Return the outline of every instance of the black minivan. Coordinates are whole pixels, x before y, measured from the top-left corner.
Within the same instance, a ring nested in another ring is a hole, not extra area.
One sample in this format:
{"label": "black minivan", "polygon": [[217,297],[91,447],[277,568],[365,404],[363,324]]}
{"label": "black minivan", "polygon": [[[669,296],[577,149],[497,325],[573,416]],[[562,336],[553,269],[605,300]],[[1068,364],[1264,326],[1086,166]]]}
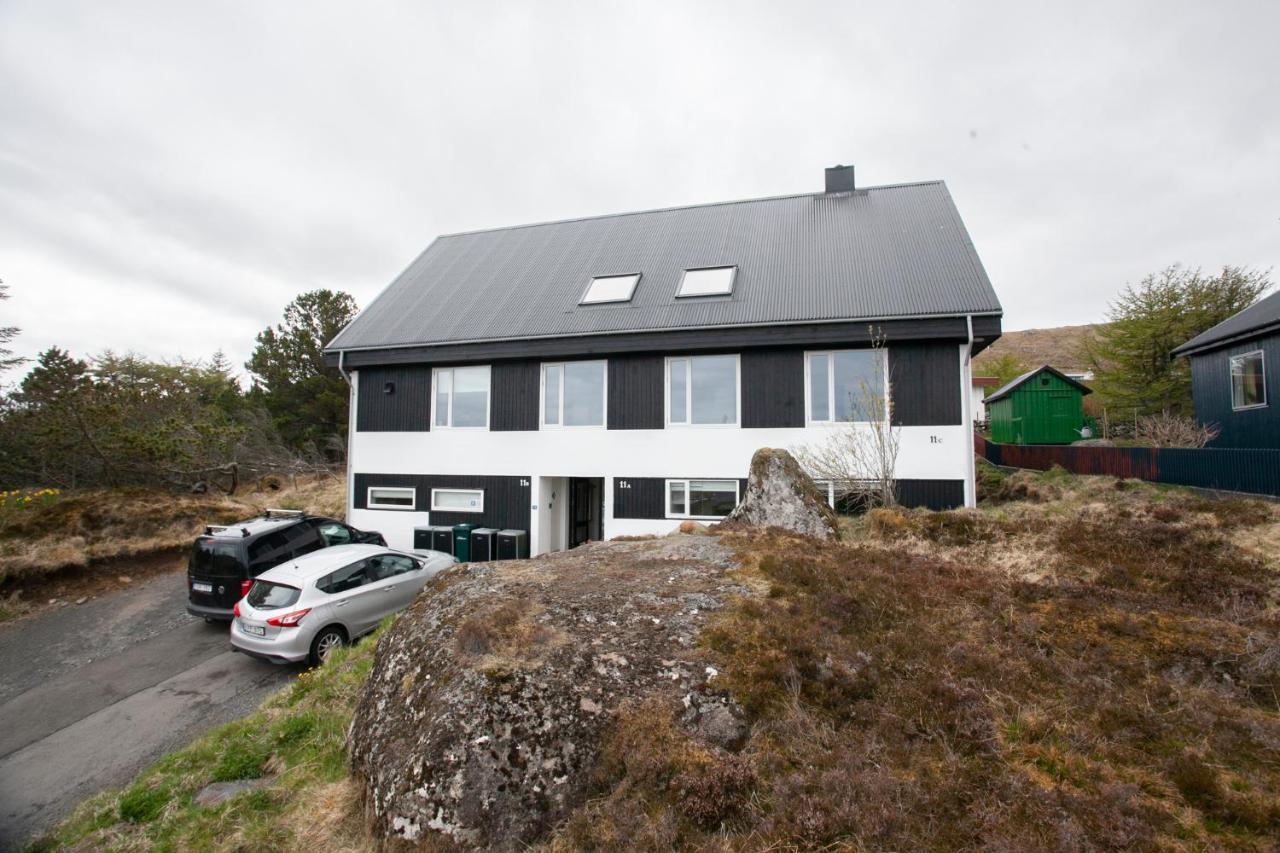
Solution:
{"label": "black minivan", "polygon": [[300,512],[268,510],[264,515],[225,526],[209,526],[195,541],[188,564],[187,577],[189,593],[187,611],[208,621],[232,619],[234,605],[247,593],[254,577],[266,570],[296,557],[328,546],[358,543],[369,543],[387,546],[381,533],[361,531],[334,519],[306,515]]}

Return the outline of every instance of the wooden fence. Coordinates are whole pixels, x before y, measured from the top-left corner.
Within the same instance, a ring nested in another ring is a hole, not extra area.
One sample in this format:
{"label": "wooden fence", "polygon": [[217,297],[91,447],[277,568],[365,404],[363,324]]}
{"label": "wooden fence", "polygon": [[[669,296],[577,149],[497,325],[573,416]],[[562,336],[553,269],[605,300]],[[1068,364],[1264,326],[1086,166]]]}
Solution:
{"label": "wooden fence", "polygon": [[1045,471],[1056,465],[1074,473],[1134,478],[1155,482],[1280,497],[1280,449],[1201,449],[997,444],[975,434],[975,449],[979,455],[996,465]]}

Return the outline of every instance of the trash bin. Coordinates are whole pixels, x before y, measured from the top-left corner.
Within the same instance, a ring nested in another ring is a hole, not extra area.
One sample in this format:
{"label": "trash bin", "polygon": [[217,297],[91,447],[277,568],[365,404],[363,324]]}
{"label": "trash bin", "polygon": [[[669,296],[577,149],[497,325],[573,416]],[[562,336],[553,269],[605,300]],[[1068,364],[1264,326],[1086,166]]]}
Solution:
{"label": "trash bin", "polygon": [[461,523],[453,526],[454,547],[453,554],[459,562],[470,562],[470,540],[471,532],[478,526],[471,523]]}
{"label": "trash bin", "polygon": [[475,562],[486,562],[496,559],[496,537],[499,530],[492,528],[477,528],[471,532],[471,560]]}
{"label": "trash bin", "polygon": [[446,526],[428,526],[414,528],[413,548],[415,551],[426,550],[433,550],[453,555],[454,548],[453,539],[453,528]]}
{"label": "trash bin", "polygon": [[504,560],[528,558],[529,553],[527,532],[523,530],[509,529],[503,529],[498,532],[497,543],[498,559]]}

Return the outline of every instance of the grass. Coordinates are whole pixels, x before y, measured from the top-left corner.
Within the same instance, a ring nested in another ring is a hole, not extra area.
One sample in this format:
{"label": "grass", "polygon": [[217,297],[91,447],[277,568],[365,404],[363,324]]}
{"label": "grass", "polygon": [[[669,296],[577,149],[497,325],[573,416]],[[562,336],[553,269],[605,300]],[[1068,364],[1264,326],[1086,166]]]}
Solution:
{"label": "grass", "polygon": [[[318,850],[369,849],[358,793],[347,779],[346,733],[358,695],[372,664],[374,647],[386,624],[377,633],[338,653],[322,667],[301,673],[292,686],[272,696],[250,717],[221,726],[184,748],[161,759],[123,790],[103,793],[83,803],[52,833],[32,845],[33,852],[73,848],[100,850],[244,850],[297,848]],[[209,783],[261,778],[264,785],[241,793],[214,807],[195,805],[194,796]]]}
{"label": "grass", "polygon": [[[321,514],[343,516],[344,494],[343,479],[326,477],[282,486],[282,490],[243,491],[236,496],[182,494],[139,489],[87,490],[63,493],[20,505],[0,504],[0,585],[7,588],[40,584],[61,573],[188,547],[204,524],[226,523],[255,514],[268,507],[302,509]],[[0,617],[20,611],[17,601],[0,602]]]}
{"label": "grass", "polygon": [[823,547],[778,533],[734,536],[744,573],[768,586],[766,596],[736,601],[700,639],[725,685],[750,715],[753,736],[738,754],[715,750],[691,738],[678,723],[679,707],[650,706],[622,716],[607,743],[596,794],[552,841],[560,849],[610,848],[628,839],[637,849],[853,849],[1064,848],[1272,849],[1280,827],[1280,623],[1277,611],[1277,551],[1264,547],[1280,526],[1280,508],[1261,501],[1205,499],[1188,491],[1054,473],[991,477],[984,488],[997,497],[982,510],[941,513],[880,511],[851,524],[845,543]]}

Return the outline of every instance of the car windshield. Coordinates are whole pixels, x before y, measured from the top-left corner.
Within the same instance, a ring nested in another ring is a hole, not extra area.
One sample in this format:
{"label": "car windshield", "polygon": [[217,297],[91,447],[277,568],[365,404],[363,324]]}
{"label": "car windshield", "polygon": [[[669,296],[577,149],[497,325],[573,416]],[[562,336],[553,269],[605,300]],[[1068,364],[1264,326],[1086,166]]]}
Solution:
{"label": "car windshield", "polygon": [[241,556],[241,548],[240,543],[219,541],[209,537],[203,537],[196,540],[191,556],[190,567],[193,573],[205,576],[242,577],[244,572]]}
{"label": "car windshield", "polygon": [[271,610],[290,606],[297,602],[300,595],[300,590],[293,587],[261,580],[256,580],[250,590],[247,597],[249,605],[258,610]]}

